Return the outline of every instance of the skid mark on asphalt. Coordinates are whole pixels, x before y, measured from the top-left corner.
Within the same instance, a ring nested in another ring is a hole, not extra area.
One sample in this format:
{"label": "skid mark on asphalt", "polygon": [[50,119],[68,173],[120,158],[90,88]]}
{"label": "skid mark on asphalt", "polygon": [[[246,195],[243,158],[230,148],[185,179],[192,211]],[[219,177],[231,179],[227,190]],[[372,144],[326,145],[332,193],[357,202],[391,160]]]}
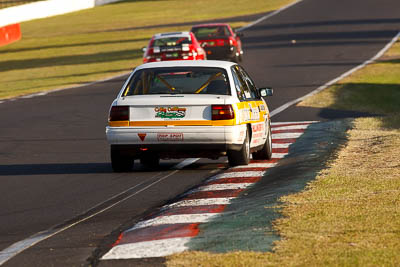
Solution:
{"label": "skid mark on asphalt", "polygon": [[208,222],[222,213],[232,200],[236,198],[248,188],[260,180],[269,168],[273,168],[277,163],[289,153],[289,146],[295,142],[313,122],[285,122],[285,123],[272,123],[273,156],[271,160],[252,160],[249,165],[232,167],[220,174],[211,177],[198,187],[184,194],[180,200],[162,208],[161,212],[149,219],[141,221],[122,233],[111,249],[101,259],[106,260],[161,257],[189,250],[187,245],[199,232],[199,224]]}

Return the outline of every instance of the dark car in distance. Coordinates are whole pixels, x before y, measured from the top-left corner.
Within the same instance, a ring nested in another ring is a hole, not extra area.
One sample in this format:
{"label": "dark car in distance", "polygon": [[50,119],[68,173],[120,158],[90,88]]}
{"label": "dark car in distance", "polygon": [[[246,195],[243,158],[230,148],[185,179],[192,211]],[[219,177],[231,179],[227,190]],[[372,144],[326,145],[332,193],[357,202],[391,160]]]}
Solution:
{"label": "dark car in distance", "polygon": [[231,28],[229,24],[223,23],[210,23],[208,24],[202,24],[194,25],[191,30],[194,34],[199,42],[206,52],[207,56],[207,59],[226,60],[236,62],[241,62],[243,55],[242,43],[240,37],[242,37],[242,34],[236,32]]}

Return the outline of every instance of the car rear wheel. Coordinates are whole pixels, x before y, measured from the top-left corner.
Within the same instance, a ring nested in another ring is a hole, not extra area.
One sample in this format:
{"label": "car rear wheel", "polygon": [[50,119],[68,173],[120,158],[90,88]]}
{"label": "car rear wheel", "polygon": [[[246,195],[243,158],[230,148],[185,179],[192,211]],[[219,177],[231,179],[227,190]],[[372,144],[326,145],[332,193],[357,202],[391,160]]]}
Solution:
{"label": "car rear wheel", "polygon": [[242,62],[243,60],[243,56],[240,52],[238,59],[239,62]]}
{"label": "car rear wheel", "polygon": [[229,165],[232,166],[244,165],[248,165],[250,158],[250,141],[248,131],[246,131],[246,137],[241,149],[239,151],[231,150],[228,151],[228,157]]}
{"label": "car rear wheel", "polygon": [[272,158],[272,139],[271,128],[269,125],[267,135],[267,139],[263,146],[261,150],[255,151],[257,152],[252,153],[253,159],[258,160],[268,160]]}
{"label": "car rear wheel", "polygon": [[229,60],[232,62],[237,63],[239,63],[241,60],[239,51],[235,48],[233,54]]}
{"label": "car rear wheel", "polygon": [[130,157],[125,155],[121,155],[120,151],[117,149],[115,149],[111,148],[111,162],[112,168],[114,171],[115,172],[128,172],[132,170],[133,168],[134,163],[134,159]]}
{"label": "car rear wheel", "polygon": [[140,157],[140,163],[147,169],[153,169],[158,168],[160,159],[158,155],[150,153],[146,153]]}

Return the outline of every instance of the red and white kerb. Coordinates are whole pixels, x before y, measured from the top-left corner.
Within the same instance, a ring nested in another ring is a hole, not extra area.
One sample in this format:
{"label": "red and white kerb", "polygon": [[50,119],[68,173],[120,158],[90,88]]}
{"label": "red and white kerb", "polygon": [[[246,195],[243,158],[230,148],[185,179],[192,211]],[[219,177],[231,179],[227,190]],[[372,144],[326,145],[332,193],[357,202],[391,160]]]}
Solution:
{"label": "red and white kerb", "polygon": [[159,257],[166,256],[188,250],[188,242],[199,233],[199,225],[210,221],[215,217],[220,215],[231,201],[236,198],[249,187],[253,185],[261,179],[269,168],[273,168],[277,163],[289,153],[289,146],[295,142],[312,122],[272,123],[273,159],[263,161],[252,161],[249,165],[233,167],[220,174],[213,176],[197,188],[186,193],[181,200],[163,207],[160,213],[149,219],[141,221],[121,234],[119,239],[115,242],[111,250],[103,256],[101,260]]}

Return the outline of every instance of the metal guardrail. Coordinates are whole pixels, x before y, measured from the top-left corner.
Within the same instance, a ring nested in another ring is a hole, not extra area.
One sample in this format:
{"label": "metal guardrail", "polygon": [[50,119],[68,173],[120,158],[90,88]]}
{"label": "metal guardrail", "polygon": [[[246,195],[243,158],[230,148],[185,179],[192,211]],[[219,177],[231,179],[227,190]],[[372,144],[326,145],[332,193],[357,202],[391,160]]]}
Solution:
{"label": "metal guardrail", "polygon": [[42,1],[44,0],[0,0],[0,9],[1,9],[14,6],[21,5],[34,2]]}

